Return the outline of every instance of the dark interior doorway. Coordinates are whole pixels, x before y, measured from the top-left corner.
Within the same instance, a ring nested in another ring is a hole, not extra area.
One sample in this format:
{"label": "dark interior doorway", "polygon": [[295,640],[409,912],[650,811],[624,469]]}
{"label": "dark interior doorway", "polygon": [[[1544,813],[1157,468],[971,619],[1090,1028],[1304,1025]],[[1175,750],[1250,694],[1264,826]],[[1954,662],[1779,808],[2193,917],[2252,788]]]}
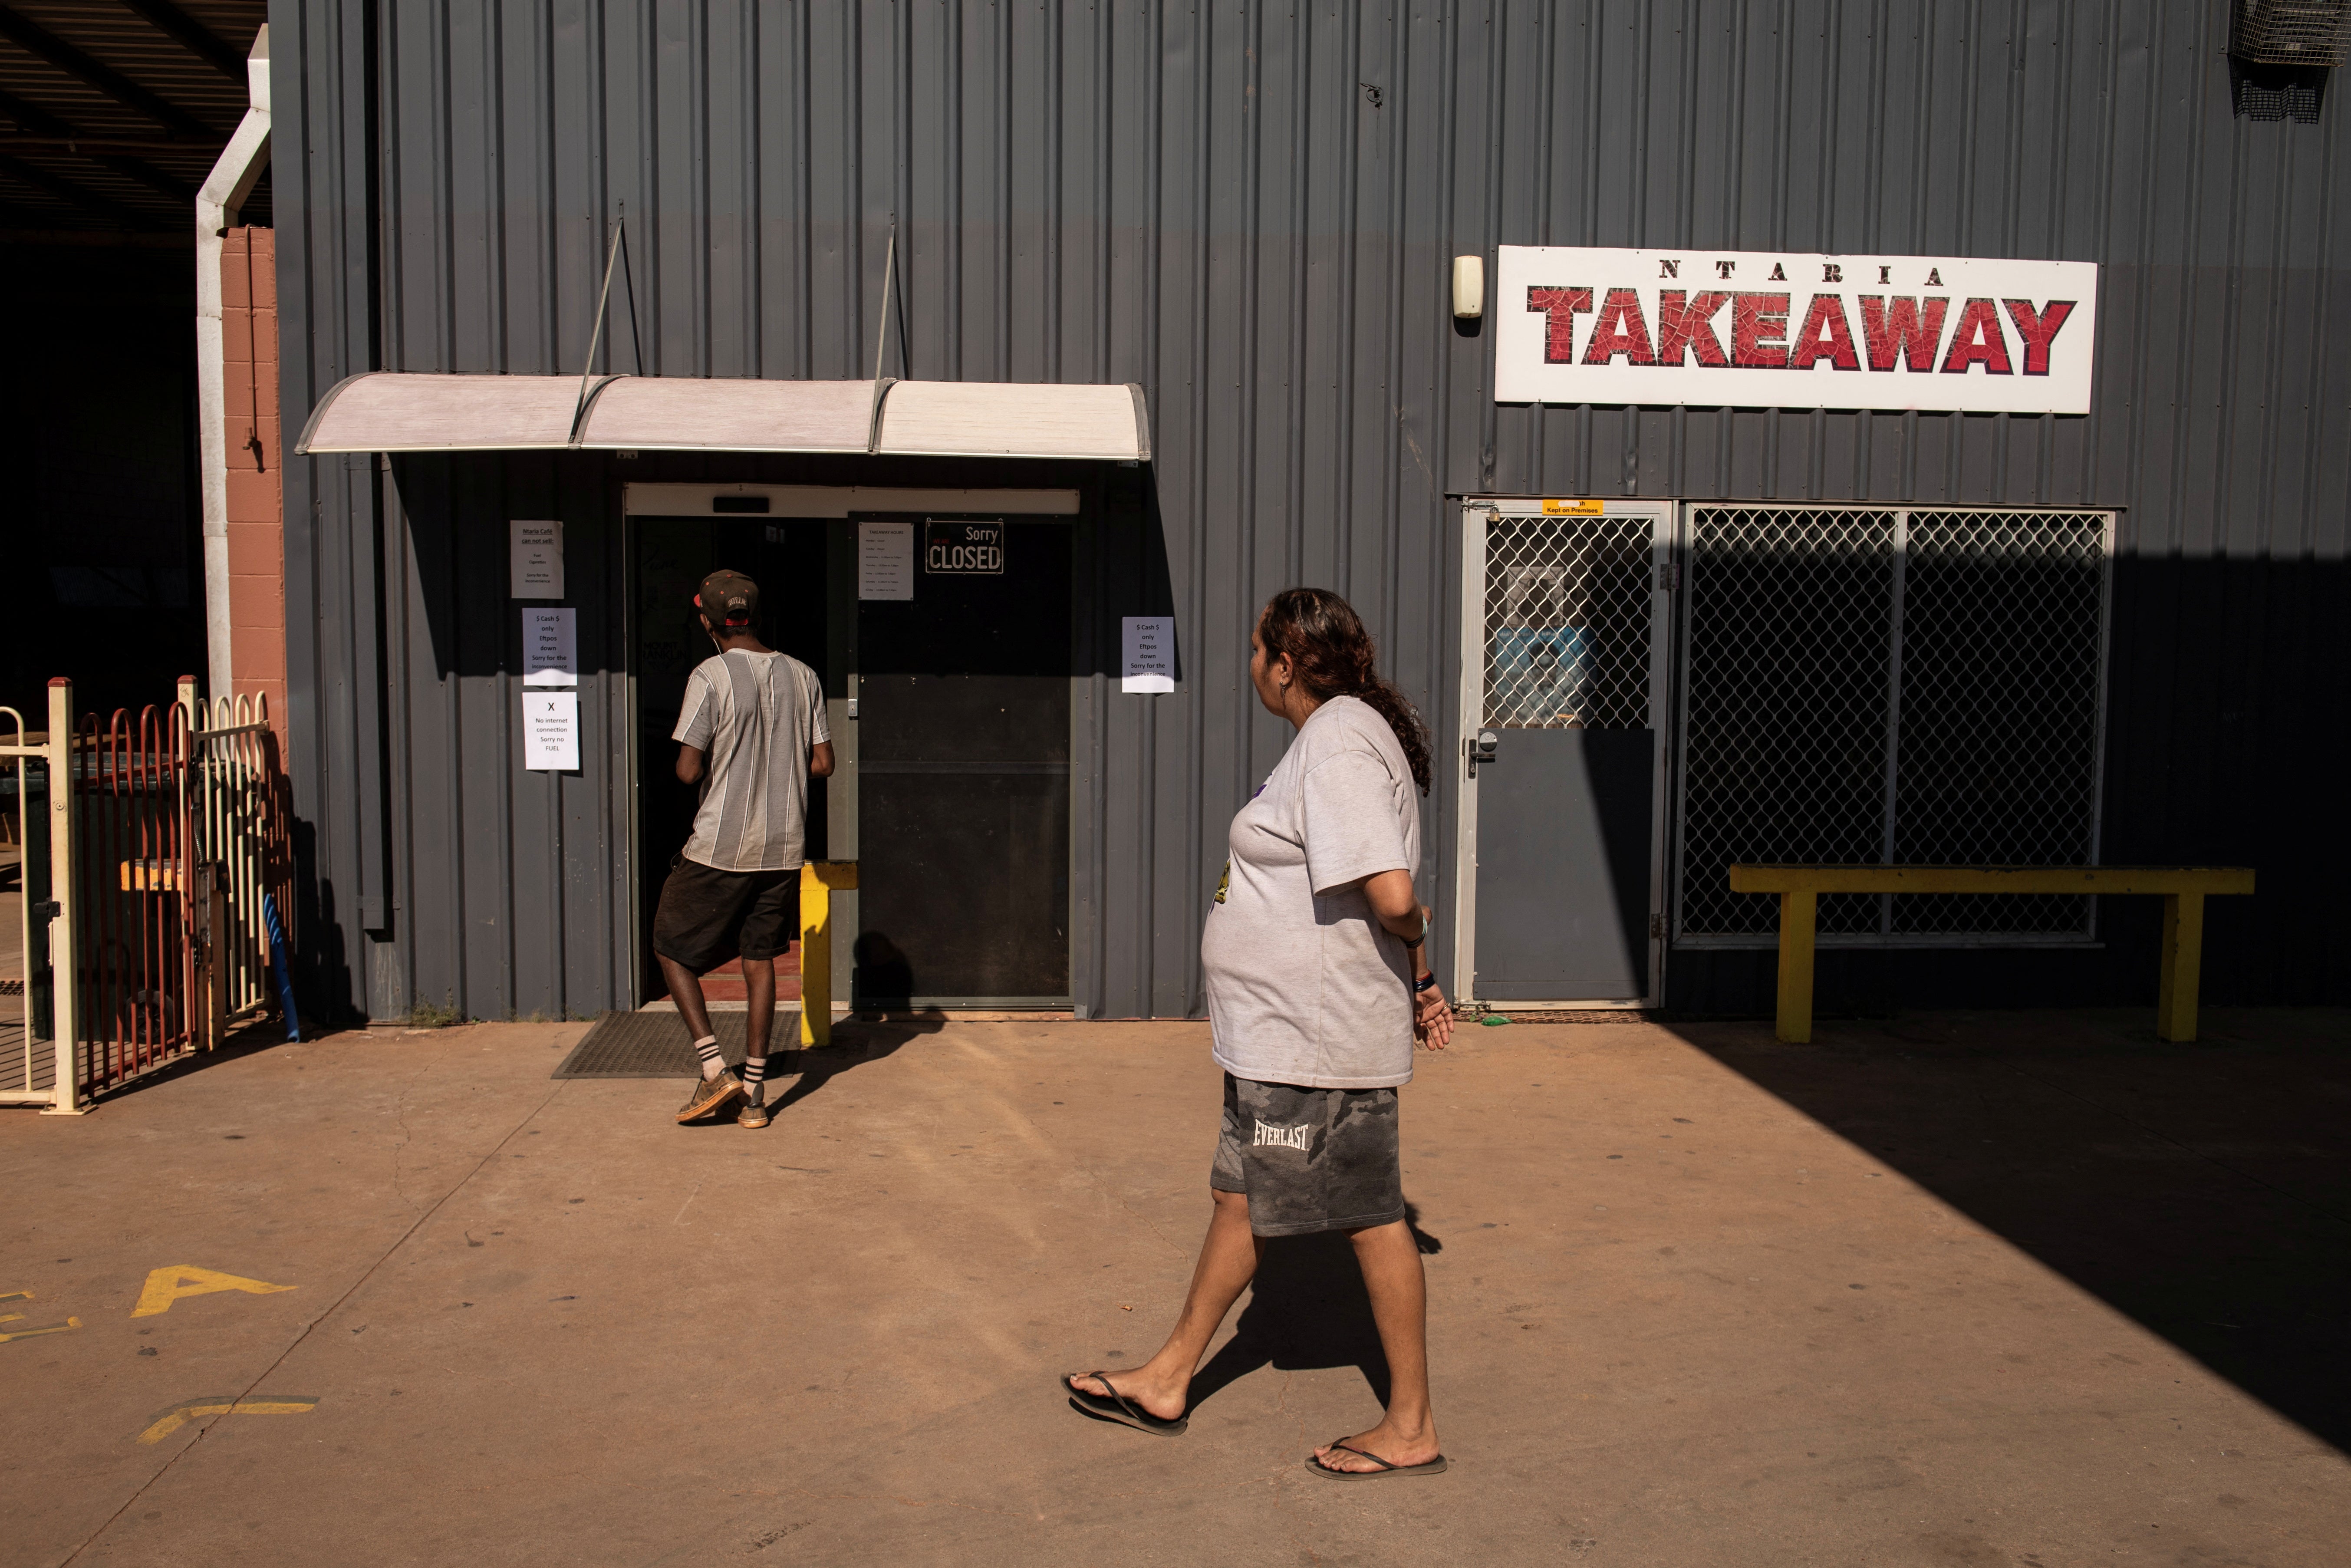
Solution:
{"label": "dark interior doorway", "polygon": [[[834,687],[827,667],[827,562],[831,521],[754,517],[637,517],[632,519],[632,669],[635,672],[638,765],[635,842],[640,999],[667,994],[649,943],[653,915],[666,872],[689,836],[700,790],[676,779],[674,732],[686,678],[697,664],[716,653],[694,610],[694,592],[707,573],[725,567],[747,573],[761,589],[760,633],[768,645],[809,664]],[[812,779],[809,796],[806,841],[810,856],[823,858],[828,841],[827,780]]]}
{"label": "dark interior doorway", "polygon": [[912,599],[857,601],[859,917],[852,997],[860,1007],[1062,1007],[1070,1002],[1071,528],[1065,522],[872,515],[862,520],[911,524],[915,549]]}

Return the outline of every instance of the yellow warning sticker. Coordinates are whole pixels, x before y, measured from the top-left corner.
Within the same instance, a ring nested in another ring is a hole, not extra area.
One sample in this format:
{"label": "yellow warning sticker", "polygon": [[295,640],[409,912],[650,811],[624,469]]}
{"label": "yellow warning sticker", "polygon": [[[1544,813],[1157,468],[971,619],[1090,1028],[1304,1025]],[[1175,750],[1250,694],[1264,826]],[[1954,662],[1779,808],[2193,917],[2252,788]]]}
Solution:
{"label": "yellow warning sticker", "polygon": [[1597,499],[1546,499],[1541,502],[1542,514],[1549,516],[1575,515],[1600,515],[1603,511],[1604,503]]}

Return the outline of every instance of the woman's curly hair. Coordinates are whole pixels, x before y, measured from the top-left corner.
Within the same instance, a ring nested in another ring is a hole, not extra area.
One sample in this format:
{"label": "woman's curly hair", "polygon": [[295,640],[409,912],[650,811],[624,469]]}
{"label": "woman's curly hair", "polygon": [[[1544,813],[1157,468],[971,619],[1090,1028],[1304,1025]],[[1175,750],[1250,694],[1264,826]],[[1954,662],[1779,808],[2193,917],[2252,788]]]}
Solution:
{"label": "woman's curly hair", "polygon": [[1375,647],[1354,610],[1338,594],[1321,589],[1295,588],[1276,594],[1262,611],[1257,630],[1269,655],[1287,655],[1308,692],[1321,701],[1344,695],[1358,697],[1385,718],[1405,755],[1414,779],[1423,796],[1431,789],[1431,752],[1426,728],[1408,697],[1377,674]]}

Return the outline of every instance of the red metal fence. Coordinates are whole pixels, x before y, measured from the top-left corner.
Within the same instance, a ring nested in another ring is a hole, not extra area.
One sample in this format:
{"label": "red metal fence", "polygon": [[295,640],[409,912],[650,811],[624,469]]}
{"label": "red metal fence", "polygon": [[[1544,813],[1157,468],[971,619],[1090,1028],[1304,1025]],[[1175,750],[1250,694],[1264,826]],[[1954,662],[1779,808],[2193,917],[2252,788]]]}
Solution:
{"label": "red metal fence", "polygon": [[[21,1042],[22,1071],[0,1073],[0,1101],[77,1113],[97,1096],[222,1040],[232,1019],[266,1010],[291,991],[274,970],[269,929],[273,905],[290,947],[293,941],[288,790],[265,706],[253,698],[204,706],[185,680],[177,703],[71,721],[70,685],[50,683],[50,729],[38,742],[13,732],[0,757],[14,768],[15,796],[24,818],[22,877],[27,935]],[[37,796],[46,804],[42,822],[25,809]]]}
{"label": "red metal fence", "polygon": [[190,899],[189,731],[186,710],[175,705],[146,707],[135,719],[120,709],[103,726],[95,715],[85,716],[77,730],[70,765],[77,835],[72,913],[75,923],[78,1087],[86,1095],[103,1092],[183,1054],[195,1044],[188,1003],[195,989]]}

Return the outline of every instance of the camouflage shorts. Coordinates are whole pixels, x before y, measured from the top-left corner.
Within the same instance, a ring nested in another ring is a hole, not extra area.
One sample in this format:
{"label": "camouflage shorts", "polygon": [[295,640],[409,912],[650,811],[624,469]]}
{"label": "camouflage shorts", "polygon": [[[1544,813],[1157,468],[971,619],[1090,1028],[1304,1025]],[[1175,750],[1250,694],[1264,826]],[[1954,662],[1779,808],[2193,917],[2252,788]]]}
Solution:
{"label": "camouflage shorts", "polygon": [[1319,1089],[1242,1080],[1227,1073],[1225,1077],[1222,1132],[1210,1175],[1212,1188],[1248,1196],[1252,1232],[1262,1238],[1380,1226],[1405,1218],[1401,1186],[1397,1090]]}

